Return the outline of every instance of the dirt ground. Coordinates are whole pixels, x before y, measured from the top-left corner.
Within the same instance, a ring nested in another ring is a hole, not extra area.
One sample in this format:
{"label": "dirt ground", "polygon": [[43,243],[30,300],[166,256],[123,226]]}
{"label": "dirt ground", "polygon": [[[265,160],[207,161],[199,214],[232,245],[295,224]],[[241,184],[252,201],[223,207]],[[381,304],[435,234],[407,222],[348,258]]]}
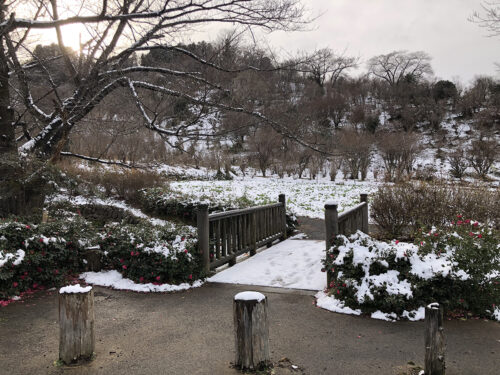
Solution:
{"label": "dirt ground", "polygon": [[[234,356],[232,297],[241,290],[258,290],[266,294],[269,300],[270,340],[272,360],[276,363],[286,357],[291,363],[300,367],[303,374],[399,374],[409,361],[422,366],[424,358],[424,322],[389,322],[332,313],[316,307],[311,292],[220,284],[206,284],[200,288],[176,294],[141,294],[95,287],[96,358],[91,363],[73,367],[55,366],[54,361],[58,359],[58,303],[56,292],[40,292],[23,303],[17,302],[0,309],[0,374],[10,375],[25,374],[120,374],[212,374],[231,375],[239,373],[230,366]],[[447,375],[498,375],[500,367],[500,324],[492,321],[471,320],[467,321],[445,321],[445,332],[447,343]],[[295,373],[288,368],[281,373]]]}

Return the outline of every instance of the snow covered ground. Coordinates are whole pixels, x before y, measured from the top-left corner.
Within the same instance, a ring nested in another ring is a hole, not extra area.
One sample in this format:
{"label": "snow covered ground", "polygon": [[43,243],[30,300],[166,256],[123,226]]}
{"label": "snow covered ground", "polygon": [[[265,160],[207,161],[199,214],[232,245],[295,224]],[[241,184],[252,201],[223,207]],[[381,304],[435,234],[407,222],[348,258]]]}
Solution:
{"label": "snow covered ground", "polygon": [[326,286],[326,274],[322,272],[322,260],[325,256],[325,245],[324,241],[301,240],[289,239],[259,253],[254,256],[218,273],[206,281],[214,282],[265,286],[322,291]]}
{"label": "snow covered ground", "polygon": [[372,193],[376,191],[379,184],[375,182],[348,181],[341,183],[337,183],[326,180],[307,180],[286,178],[282,179],[277,178],[247,177],[243,178],[239,177],[229,181],[196,181],[174,182],[170,185],[171,189],[186,193],[209,197],[211,201],[221,201],[243,197],[247,198],[259,204],[266,204],[278,201],[278,194],[286,194],[288,208],[292,210],[296,215],[314,218],[324,218],[324,206],[327,201],[335,201],[339,203],[339,213],[359,203],[360,193]]}
{"label": "snow covered ground", "polygon": [[113,288],[119,290],[127,290],[139,292],[175,292],[189,289],[199,287],[204,283],[199,280],[195,281],[192,285],[187,283],[183,283],[179,285],[163,284],[154,284],[150,283],[138,284],[131,280],[123,277],[119,272],[115,270],[110,271],[92,272],[87,272],[80,275],[80,278],[89,284]]}

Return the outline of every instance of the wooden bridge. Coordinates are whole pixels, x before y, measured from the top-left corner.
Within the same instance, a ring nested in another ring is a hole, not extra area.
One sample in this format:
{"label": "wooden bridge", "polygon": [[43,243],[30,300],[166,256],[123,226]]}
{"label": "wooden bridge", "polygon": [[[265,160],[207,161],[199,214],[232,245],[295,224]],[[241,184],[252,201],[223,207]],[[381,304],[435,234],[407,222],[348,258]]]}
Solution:
{"label": "wooden bridge", "polygon": [[[280,194],[277,203],[266,205],[211,214],[208,211],[208,205],[200,205],[197,212],[198,245],[203,261],[203,268],[207,272],[225,264],[234,265],[238,256],[249,252],[251,257],[256,254],[258,248],[265,246],[270,247],[274,241],[286,239],[287,228],[286,223],[286,198],[284,194]],[[360,230],[368,234],[368,203],[367,194],[361,194],[360,204],[339,215],[337,210],[339,206],[335,203],[326,203],[325,208],[326,246],[327,250],[337,234],[348,235]]]}

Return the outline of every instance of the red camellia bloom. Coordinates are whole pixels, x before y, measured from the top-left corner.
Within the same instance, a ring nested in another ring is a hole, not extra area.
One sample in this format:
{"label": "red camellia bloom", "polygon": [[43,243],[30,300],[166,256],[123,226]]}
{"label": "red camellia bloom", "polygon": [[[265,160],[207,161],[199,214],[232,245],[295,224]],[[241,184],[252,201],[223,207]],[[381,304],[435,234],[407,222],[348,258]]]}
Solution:
{"label": "red camellia bloom", "polygon": [[457,225],[459,225],[463,224],[463,221],[459,220],[458,222],[457,220]]}
{"label": "red camellia bloom", "polygon": [[143,282],[144,281],[144,277],[141,276],[139,279],[140,282]]}
{"label": "red camellia bloom", "polygon": [[462,215],[458,215],[455,217],[459,218],[462,218]]}
{"label": "red camellia bloom", "polygon": [[15,288],[19,285],[18,284],[17,282],[13,282],[12,286]]}
{"label": "red camellia bloom", "polygon": [[123,259],[119,259],[119,262],[122,263],[125,261]]}
{"label": "red camellia bloom", "polygon": [[161,276],[157,276],[156,279],[158,281],[162,280],[161,279]]}
{"label": "red camellia bloom", "polygon": [[134,254],[134,251],[131,251],[130,254],[132,256],[134,256],[135,252]]}
{"label": "red camellia bloom", "polygon": [[397,240],[395,242],[396,245],[400,243],[399,242],[401,241]]}
{"label": "red camellia bloom", "polygon": [[125,270],[128,268],[126,267],[128,266],[124,265],[121,267]]}
{"label": "red camellia bloom", "polygon": [[43,238],[40,238],[39,241],[41,243],[43,243]]}
{"label": "red camellia bloom", "polygon": [[476,227],[480,224],[477,222],[476,222],[472,225],[475,227]]}
{"label": "red camellia bloom", "polygon": [[477,235],[478,238],[482,238],[482,235],[480,234]]}
{"label": "red camellia bloom", "polygon": [[191,274],[188,276],[189,280],[192,280],[193,276]]}
{"label": "red camellia bloom", "polygon": [[186,253],[187,255],[188,251],[187,248],[186,250],[185,248],[184,253]]}

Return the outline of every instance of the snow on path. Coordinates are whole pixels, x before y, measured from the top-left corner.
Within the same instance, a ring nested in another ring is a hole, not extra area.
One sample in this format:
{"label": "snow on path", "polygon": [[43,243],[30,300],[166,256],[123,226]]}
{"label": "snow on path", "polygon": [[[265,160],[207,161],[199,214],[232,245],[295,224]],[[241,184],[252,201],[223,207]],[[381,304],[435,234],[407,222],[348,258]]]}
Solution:
{"label": "snow on path", "polygon": [[289,239],[259,253],[211,277],[206,281],[213,282],[241,284],[311,290],[323,290],[326,286],[326,274],[322,272],[322,260],[325,256],[325,241],[301,240],[293,240]]}

